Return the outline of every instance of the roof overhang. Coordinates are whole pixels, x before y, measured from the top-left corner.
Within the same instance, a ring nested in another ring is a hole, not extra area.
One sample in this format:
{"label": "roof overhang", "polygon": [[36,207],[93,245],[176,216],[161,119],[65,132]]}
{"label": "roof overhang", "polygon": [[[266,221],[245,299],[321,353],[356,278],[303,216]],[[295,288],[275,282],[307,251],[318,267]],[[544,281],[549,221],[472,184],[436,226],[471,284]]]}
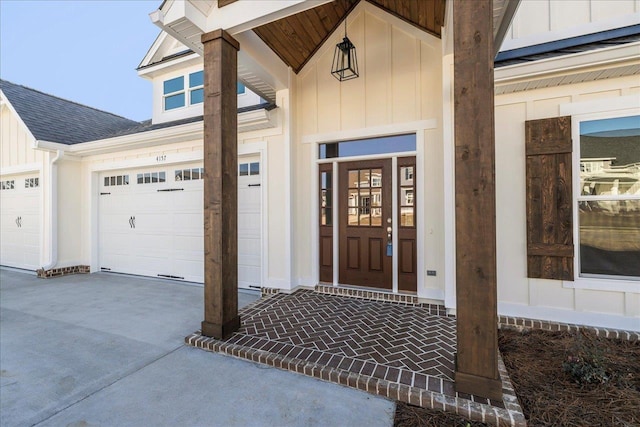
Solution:
{"label": "roof overhang", "polygon": [[[287,64],[257,35],[252,30],[332,2],[332,0],[265,0],[253,2],[249,8],[244,1],[225,1],[219,4],[219,0],[166,0],[159,9],[150,14],[152,22],[199,55],[204,54],[200,35],[218,29],[224,29],[240,42],[241,50],[238,56],[239,79],[254,92],[271,102],[275,102],[275,92],[289,86],[288,70],[291,64]],[[497,52],[504,38],[521,0],[493,0],[494,44]],[[450,2],[455,0],[441,0]]]}
{"label": "roof overhang", "polygon": [[640,41],[606,48],[588,51],[525,63],[496,68],[494,72],[495,80],[495,93],[499,95],[587,81],[594,81],[608,78],[621,77],[640,74],[640,58],[637,53],[640,49]]}
{"label": "roof overhang", "polygon": [[200,35],[213,30],[223,28],[237,39],[241,45],[241,50],[238,56],[238,78],[250,89],[269,102],[275,101],[277,91],[288,87],[288,67],[257,37],[250,31],[251,29],[332,1],[333,0],[265,0],[253,3],[248,8],[242,1],[229,4],[219,8],[216,0],[171,0],[163,3],[159,9],[150,14],[152,22],[199,55],[203,55],[203,48]]}
{"label": "roof overhang", "polygon": [[[48,151],[60,151],[69,156],[85,157],[87,156],[131,150],[196,140],[202,140],[204,131],[203,120],[152,130],[93,141],[69,145],[46,141],[36,140],[31,148]],[[277,110],[269,106],[269,108],[257,108],[238,112],[238,132],[240,133],[276,127],[278,123],[277,116]]]}

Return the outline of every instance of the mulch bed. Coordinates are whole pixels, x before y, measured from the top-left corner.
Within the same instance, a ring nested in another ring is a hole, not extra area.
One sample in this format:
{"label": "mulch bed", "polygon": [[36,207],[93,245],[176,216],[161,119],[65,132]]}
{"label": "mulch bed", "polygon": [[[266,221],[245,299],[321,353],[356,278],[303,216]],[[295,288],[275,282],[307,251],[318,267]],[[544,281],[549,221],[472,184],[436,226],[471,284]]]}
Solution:
{"label": "mulch bed", "polygon": [[[523,331],[501,330],[499,337],[500,350],[529,426],[595,427],[600,426],[640,426],[640,342],[635,342],[597,337],[594,333],[584,331],[577,333],[528,330]],[[478,427],[486,424],[468,421],[459,416],[398,403],[395,420],[395,427],[436,427],[445,426]]]}

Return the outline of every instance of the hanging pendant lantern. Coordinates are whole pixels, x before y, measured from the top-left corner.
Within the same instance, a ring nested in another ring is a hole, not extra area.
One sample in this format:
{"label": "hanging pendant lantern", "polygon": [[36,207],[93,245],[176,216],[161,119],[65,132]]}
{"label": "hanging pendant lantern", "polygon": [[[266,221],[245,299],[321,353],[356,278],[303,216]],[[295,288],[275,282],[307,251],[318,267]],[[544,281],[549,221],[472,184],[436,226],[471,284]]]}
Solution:
{"label": "hanging pendant lantern", "polygon": [[331,72],[334,77],[340,81],[348,80],[359,77],[356,52],[356,49],[352,42],[347,38],[346,19],[345,20],[345,35],[342,42],[338,43],[336,46],[333,59]]}

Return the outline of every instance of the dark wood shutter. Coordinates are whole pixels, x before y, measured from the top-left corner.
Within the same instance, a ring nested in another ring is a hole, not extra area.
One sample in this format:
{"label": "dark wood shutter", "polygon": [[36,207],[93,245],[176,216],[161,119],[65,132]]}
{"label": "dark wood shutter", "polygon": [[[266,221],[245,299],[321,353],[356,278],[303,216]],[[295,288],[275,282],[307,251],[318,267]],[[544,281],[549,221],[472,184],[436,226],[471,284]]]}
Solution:
{"label": "dark wood shutter", "polygon": [[574,280],[573,209],[572,186],[572,157],[571,116],[526,121],[526,180],[528,277],[563,280]]}

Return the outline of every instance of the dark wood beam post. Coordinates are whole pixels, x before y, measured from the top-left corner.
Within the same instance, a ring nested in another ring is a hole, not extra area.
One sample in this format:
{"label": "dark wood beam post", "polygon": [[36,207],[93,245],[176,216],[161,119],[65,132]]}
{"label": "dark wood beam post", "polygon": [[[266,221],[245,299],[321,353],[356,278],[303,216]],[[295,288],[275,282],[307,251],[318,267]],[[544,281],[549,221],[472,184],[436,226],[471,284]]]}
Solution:
{"label": "dark wood beam post", "polygon": [[223,30],[216,30],[202,35],[202,42],[204,46],[204,201],[205,274],[204,297],[204,320],[202,324],[202,334],[220,339],[225,338],[240,327],[240,319],[238,315],[237,258],[237,53],[239,49],[239,43]]}
{"label": "dark wood beam post", "polygon": [[454,59],[455,168],[456,258],[457,354],[455,378],[456,390],[497,400],[502,400],[501,384],[497,366],[497,308],[495,170],[493,39],[493,0],[477,0],[469,1],[455,0],[453,8]]}

